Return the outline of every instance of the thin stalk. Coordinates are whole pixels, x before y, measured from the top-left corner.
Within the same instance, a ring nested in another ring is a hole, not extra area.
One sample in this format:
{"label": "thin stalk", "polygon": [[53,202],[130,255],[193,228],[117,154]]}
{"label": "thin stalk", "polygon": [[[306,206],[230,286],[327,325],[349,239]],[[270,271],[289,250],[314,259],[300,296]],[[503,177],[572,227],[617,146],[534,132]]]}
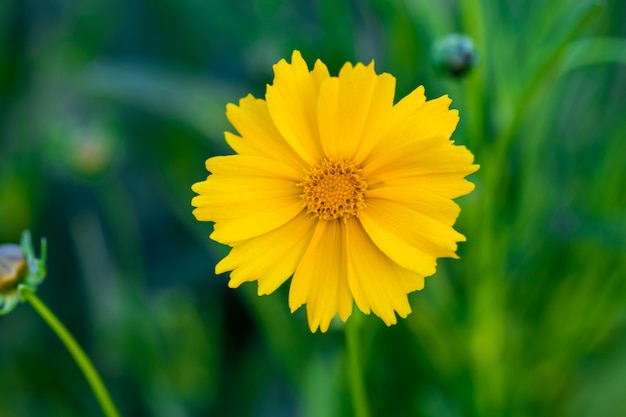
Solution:
{"label": "thin stalk", "polygon": [[462,21],[464,32],[473,38],[476,48],[482,62],[473,69],[464,80],[462,84],[464,87],[464,107],[462,115],[467,124],[465,143],[471,148],[477,149],[484,142],[485,130],[484,132],[485,104],[485,79],[489,62],[489,46],[487,42],[485,23],[486,18],[481,0],[461,0]]}
{"label": "thin stalk", "polygon": [[345,331],[347,352],[349,380],[350,389],[355,417],[369,417],[369,408],[366,395],[362,368],[360,354],[359,327],[360,322],[356,316],[345,325]]}
{"label": "thin stalk", "polygon": [[20,295],[22,299],[29,302],[35,310],[44,320],[57,335],[66,347],[83,373],[99,403],[105,416],[110,417],[119,417],[120,415],[113,402],[110,395],[97,371],[88,357],[68,330],[43,302],[37,296],[34,291],[26,287],[20,287]]}

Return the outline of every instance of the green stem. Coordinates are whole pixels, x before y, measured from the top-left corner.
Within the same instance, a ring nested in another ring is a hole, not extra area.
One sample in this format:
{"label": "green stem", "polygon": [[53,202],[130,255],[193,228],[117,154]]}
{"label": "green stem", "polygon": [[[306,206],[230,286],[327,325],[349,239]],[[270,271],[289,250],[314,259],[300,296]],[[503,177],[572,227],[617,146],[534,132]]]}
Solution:
{"label": "green stem", "polygon": [[353,317],[345,326],[345,330],[349,373],[349,382],[353,405],[354,409],[355,417],[369,417],[369,409],[364,385],[363,372],[361,365],[360,356],[359,326],[360,322],[357,317]]}
{"label": "green stem", "polygon": [[489,45],[486,44],[487,38],[485,35],[485,17],[481,0],[461,0],[461,15],[464,32],[472,37],[476,46],[477,53],[481,55],[480,61],[483,61],[470,72],[462,84],[464,87],[464,95],[462,116],[465,120],[467,128],[466,133],[465,144],[472,149],[477,149],[484,140],[485,133],[484,129],[485,105],[485,91],[484,82],[489,62]]}
{"label": "green stem", "polygon": [[27,287],[20,287],[20,295],[22,299],[28,301],[37,312],[57,335],[64,344],[72,356],[83,373],[99,403],[105,416],[110,417],[119,417],[119,413],[116,408],[102,380],[97,371],[85,353],[68,330],[40,299],[36,295],[33,290]]}

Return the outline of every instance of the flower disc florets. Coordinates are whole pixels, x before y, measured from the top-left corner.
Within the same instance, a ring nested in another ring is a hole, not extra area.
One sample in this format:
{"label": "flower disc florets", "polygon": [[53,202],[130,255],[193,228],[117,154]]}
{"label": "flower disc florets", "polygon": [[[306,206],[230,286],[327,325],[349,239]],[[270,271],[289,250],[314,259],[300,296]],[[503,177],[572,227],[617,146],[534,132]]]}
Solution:
{"label": "flower disc florets", "polygon": [[353,216],[358,216],[359,210],[365,207],[365,197],[367,185],[361,174],[361,169],[351,161],[345,161],[341,159],[327,159],[320,164],[311,168],[304,177],[304,181],[298,185],[303,187],[302,197],[306,203],[307,211],[323,220],[334,220],[340,218],[344,221]]}

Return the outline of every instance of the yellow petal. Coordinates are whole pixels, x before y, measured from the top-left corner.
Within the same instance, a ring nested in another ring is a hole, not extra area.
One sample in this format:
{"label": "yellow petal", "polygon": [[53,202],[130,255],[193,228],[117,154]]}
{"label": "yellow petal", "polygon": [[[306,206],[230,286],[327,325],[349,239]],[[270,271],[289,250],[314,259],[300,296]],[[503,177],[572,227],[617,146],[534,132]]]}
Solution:
{"label": "yellow petal", "polygon": [[384,132],[384,136],[378,138],[376,150],[387,148],[390,143],[394,143],[398,140],[403,140],[404,136],[396,137],[399,132],[399,127],[402,126],[405,131],[408,124],[414,126],[419,123],[429,123],[429,121],[420,121],[416,119],[416,112],[426,103],[425,90],[423,86],[419,86],[393,106],[386,118],[387,128]]}
{"label": "yellow petal", "polygon": [[426,102],[425,89],[423,86],[418,86],[408,95],[402,98],[398,103],[393,106],[392,116],[389,120],[390,124],[395,125],[400,123],[404,123],[412,118],[416,110],[422,106]]}
{"label": "yellow petal", "polygon": [[280,134],[271,118],[265,101],[261,99],[256,99],[251,94],[240,100],[239,105],[228,104],[226,114],[228,119],[240,135],[240,137],[229,132],[225,133],[226,141],[233,150],[239,154],[246,155],[261,156],[282,161],[300,170],[304,168],[304,163]]}
{"label": "yellow petal", "polygon": [[393,201],[378,199],[369,199],[367,203],[367,209],[361,213],[360,218],[364,227],[376,245],[393,260],[404,267],[419,272],[425,276],[434,274],[435,258],[444,257],[456,257],[457,242],[465,241],[465,237],[454,230],[450,224],[424,214]]}
{"label": "yellow petal", "polygon": [[[451,226],[457,218],[461,208],[448,196],[442,196],[437,189],[432,190],[424,186],[420,181],[421,177],[411,178],[411,183],[407,182],[403,184],[392,184],[386,183],[385,185],[368,191],[368,198],[375,199],[381,199],[395,202],[427,215],[433,218]],[[466,183],[472,183],[462,180]]]}
{"label": "yellow petal", "polygon": [[205,181],[194,184],[192,189],[200,194],[192,199],[192,205],[197,208],[192,212],[198,220],[216,222],[211,238],[221,243],[232,243],[251,238],[268,232],[284,224],[297,215],[303,208],[302,198],[298,195],[301,191],[292,180],[257,177],[239,177],[216,175],[209,176]]}
{"label": "yellow petal", "polygon": [[292,312],[305,303],[307,304],[307,314],[309,326],[313,333],[319,327],[322,332],[326,332],[333,317],[338,313],[344,322],[352,313],[353,300],[348,283],[346,262],[345,225],[343,221],[318,221],[313,237],[291,281],[289,297],[289,304]]}
{"label": "yellow petal", "polygon": [[[412,108],[399,104],[395,106],[390,120],[394,126],[394,137],[400,142],[404,142],[408,140],[417,140],[434,136],[443,136],[449,138],[454,131],[459,120],[458,111],[448,109],[452,101],[446,94],[438,98],[426,101],[420,105]],[[423,89],[417,89],[422,93]]]}
{"label": "yellow petal", "polygon": [[[326,156],[333,158],[353,159],[358,150],[363,137],[373,103],[373,99],[378,97],[376,90],[379,78],[375,73],[373,63],[367,66],[359,63],[354,67],[350,64],[345,64],[341,70],[338,78],[330,78],[321,85],[317,110],[321,142]],[[388,102],[390,110],[393,102]]]}
{"label": "yellow petal", "polygon": [[447,95],[425,102],[423,86],[419,88],[394,106],[388,118],[388,128],[381,137],[372,153],[373,157],[379,153],[384,153],[388,150],[406,146],[412,142],[429,138],[435,136],[439,136],[449,139],[455,129],[459,119],[458,110],[449,110],[450,100]]}
{"label": "yellow petal", "polygon": [[[358,218],[371,239],[382,252],[393,261],[404,268],[414,271],[424,277],[434,274],[436,266],[436,258],[414,246],[403,239],[403,234],[399,234],[395,222],[391,221],[386,221],[381,216],[369,215],[373,210],[365,210]],[[391,227],[386,223],[394,223]]]}
{"label": "yellow petal", "polygon": [[232,177],[248,178],[252,177],[261,178],[273,178],[290,180],[297,184],[302,180],[302,171],[298,170],[292,166],[281,161],[264,157],[245,155],[230,155],[228,156],[218,156],[210,158],[206,161],[206,169],[215,175],[222,175]]}
{"label": "yellow petal", "polygon": [[368,156],[374,147],[385,137],[390,128],[389,120],[392,112],[396,81],[392,75],[384,73],[377,77],[368,117],[366,121],[362,139],[353,159],[356,164],[361,165]]}
{"label": "yellow petal", "polygon": [[316,222],[307,213],[302,212],[288,222],[274,230],[263,235],[236,244],[227,256],[218,263],[215,268],[217,274],[231,271],[229,284],[231,288],[237,287],[244,282],[258,280],[258,295],[271,294],[293,274],[311,240]]}
{"label": "yellow petal", "polygon": [[422,276],[401,267],[392,261],[376,247],[358,220],[346,221],[346,233],[348,281],[357,306],[366,314],[372,311],[388,325],[396,323],[396,312],[404,319],[411,311],[407,296],[408,293],[423,288],[424,280]]}
{"label": "yellow petal", "polygon": [[267,104],[272,120],[284,139],[305,162],[311,166],[322,161],[322,151],[317,124],[317,108],[319,88],[319,83],[330,77],[327,68],[321,62],[314,67],[313,73],[309,72],[307,65],[298,51],[294,51],[291,65],[282,60],[274,66],[274,84],[267,87],[266,96]]}
{"label": "yellow petal", "polygon": [[319,88],[323,82],[330,78],[330,75],[326,66],[321,60],[317,59],[314,65],[314,69],[310,72],[314,80],[314,84]]}
{"label": "yellow petal", "polygon": [[472,165],[474,157],[464,146],[458,146],[443,136],[435,136],[412,142],[389,149],[385,152],[372,153],[371,159],[363,168],[363,175],[368,183],[368,188],[374,188],[392,182],[422,176],[427,176],[437,174],[457,174],[459,180],[478,169],[478,165]]}
{"label": "yellow petal", "polygon": [[[380,183],[376,186],[371,186],[368,190],[368,195],[385,197],[374,192],[378,192],[379,188],[383,189],[382,193],[386,195],[386,189],[412,190],[412,195],[420,195],[424,193],[441,196],[443,198],[451,199],[468,194],[475,188],[474,184],[467,180],[461,174],[452,172],[454,173],[443,173],[423,174],[413,177],[402,177],[395,179],[390,179],[386,178],[384,184]],[[478,165],[472,165],[473,169],[477,169]]]}

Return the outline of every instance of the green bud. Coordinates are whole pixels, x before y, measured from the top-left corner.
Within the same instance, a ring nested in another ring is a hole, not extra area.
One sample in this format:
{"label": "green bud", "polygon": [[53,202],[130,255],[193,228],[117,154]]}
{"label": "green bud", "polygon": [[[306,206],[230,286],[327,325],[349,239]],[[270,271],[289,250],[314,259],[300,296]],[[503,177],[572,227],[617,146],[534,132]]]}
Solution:
{"label": "green bud", "polygon": [[479,58],[472,39],[468,36],[463,34],[453,33],[439,39],[434,43],[432,53],[432,62],[435,69],[438,73],[456,78],[460,78],[466,75],[478,62]]}

